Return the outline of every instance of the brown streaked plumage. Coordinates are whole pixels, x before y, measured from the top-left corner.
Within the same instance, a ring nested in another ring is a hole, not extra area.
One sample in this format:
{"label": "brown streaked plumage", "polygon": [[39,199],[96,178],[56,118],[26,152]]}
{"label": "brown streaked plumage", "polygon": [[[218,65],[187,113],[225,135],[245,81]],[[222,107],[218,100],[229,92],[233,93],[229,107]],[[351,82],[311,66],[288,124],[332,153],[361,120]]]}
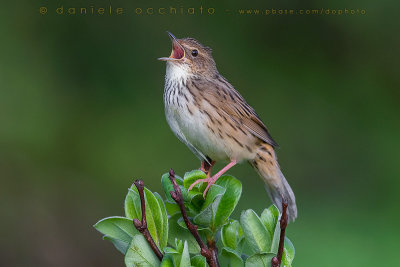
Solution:
{"label": "brown streaked plumage", "polygon": [[[172,51],[170,57],[159,59],[167,62],[167,69],[165,79],[164,98],[166,118],[172,130],[179,139],[188,146],[191,150],[202,162],[201,169],[207,173],[207,179],[196,181],[190,188],[201,182],[207,182],[208,186],[204,192],[204,196],[209,187],[225,172],[237,163],[248,161],[264,180],[268,194],[276,206],[281,208],[282,196],[286,198],[289,204],[288,211],[289,219],[294,220],[297,216],[295,197],[292,190],[287,182],[280,169],[274,149],[278,146],[271,136],[266,127],[254,110],[223,76],[219,74],[209,48],[204,46],[192,38],[177,39],[169,32],[172,42]],[[210,170],[216,161],[229,161],[228,165],[211,177]]]}

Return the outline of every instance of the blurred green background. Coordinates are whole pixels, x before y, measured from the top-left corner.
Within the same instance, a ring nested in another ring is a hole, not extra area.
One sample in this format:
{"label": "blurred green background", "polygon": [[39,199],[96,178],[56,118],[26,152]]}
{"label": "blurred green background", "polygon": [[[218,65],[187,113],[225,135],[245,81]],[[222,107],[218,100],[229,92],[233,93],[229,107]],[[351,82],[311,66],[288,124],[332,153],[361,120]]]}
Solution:
{"label": "blurred green background", "polygon": [[[184,145],[177,140],[165,122],[162,97],[165,64],[155,59],[170,54],[170,41],[165,31],[169,30],[178,37],[193,37],[212,47],[219,71],[233,84],[257,111],[281,147],[278,151],[281,166],[297,197],[299,212],[298,220],[289,226],[287,233],[297,249],[293,266],[394,266],[398,265],[400,158],[400,75],[398,2],[388,1],[277,1],[242,2],[224,1],[95,1],[36,1],[2,4],[0,20],[1,37],[0,88],[0,237],[0,266],[123,266],[123,258],[92,226],[99,218],[123,214],[123,199],[134,179],[142,178],[151,190],[161,192],[160,177],[172,167],[179,174],[199,167],[199,162]],[[240,210],[252,208],[259,212],[270,204],[261,181],[249,165],[244,164],[228,171],[244,183],[244,191],[236,213],[238,219]],[[366,10],[367,15],[317,16],[241,16],[234,12],[239,8],[358,8]],[[134,15],[134,8],[161,7],[194,8],[215,8],[215,15]],[[125,15],[56,15],[56,7],[106,7],[110,5],[126,9]],[[41,6],[48,7],[48,13],[42,16],[38,11]]]}

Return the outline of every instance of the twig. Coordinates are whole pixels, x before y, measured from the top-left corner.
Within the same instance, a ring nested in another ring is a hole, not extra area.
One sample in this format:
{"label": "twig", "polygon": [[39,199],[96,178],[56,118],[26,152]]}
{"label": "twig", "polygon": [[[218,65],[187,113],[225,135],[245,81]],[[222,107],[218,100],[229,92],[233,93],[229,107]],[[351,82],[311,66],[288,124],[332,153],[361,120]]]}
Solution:
{"label": "twig", "polygon": [[149,244],[153,251],[159,259],[161,261],[163,257],[163,255],[155,243],[147,227],[146,214],[145,204],[144,191],[144,182],[141,180],[136,180],[134,183],[138,190],[141,202],[141,205],[142,217],[141,221],[135,218],[133,220],[134,225],[139,232],[143,235]]}
{"label": "twig", "polygon": [[182,214],[183,219],[188,229],[194,237],[199,245],[201,250],[200,254],[206,258],[207,262],[210,267],[219,267],[217,255],[217,249],[215,243],[215,241],[211,240],[207,242],[208,248],[204,243],[201,238],[197,230],[197,226],[192,223],[189,219],[186,212],[186,208],[185,208],[181,190],[176,181],[175,176],[173,169],[170,169],[169,176],[170,180],[173,185],[174,189],[175,190],[170,192],[171,196],[179,206]]}
{"label": "twig", "polygon": [[281,262],[282,260],[284,245],[285,236],[285,232],[288,222],[287,210],[288,204],[285,198],[283,196],[282,199],[282,215],[280,221],[280,228],[281,228],[279,245],[278,250],[277,256],[273,257],[271,261],[271,263],[272,267],[280,267]]}
{"label": "twig", "polygon": [[208,248],[211,253],[211,262],[212,262],[215,264],[213,265],[209,263],[210,266],[215,266],[215,267],[219,266],[218,257],[218,250],[216,246],[215,240],[207,240],[207,244]]}

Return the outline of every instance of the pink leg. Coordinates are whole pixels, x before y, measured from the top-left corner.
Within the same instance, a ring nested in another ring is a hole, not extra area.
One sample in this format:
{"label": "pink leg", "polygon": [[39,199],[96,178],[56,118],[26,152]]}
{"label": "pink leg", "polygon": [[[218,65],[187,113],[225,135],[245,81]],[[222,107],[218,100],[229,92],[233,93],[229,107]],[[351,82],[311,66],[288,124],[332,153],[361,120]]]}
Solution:
{"label": "pink leg", "polygon": [[213,176],[209,178],[204,179],[200,179],[193,183],[189,188],[190,191],[196,184],[203,182],[207,182],[208,184],[204,192],[203,191],[203,196],[205,197],[208,190],[209,190],[210,186],[214,184],[220,176],[221,176],[232,167],[235,165],[236,165],[237,161],[235,160],[233,160],[228,164],[226,166]]}

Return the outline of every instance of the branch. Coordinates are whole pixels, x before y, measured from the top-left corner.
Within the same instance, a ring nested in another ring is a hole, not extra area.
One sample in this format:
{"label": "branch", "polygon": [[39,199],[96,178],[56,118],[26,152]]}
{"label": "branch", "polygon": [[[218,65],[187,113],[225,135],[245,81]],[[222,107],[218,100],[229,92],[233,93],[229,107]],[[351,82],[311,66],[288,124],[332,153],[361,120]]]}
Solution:
{"label": "branch", "polygon": [[282,215],[280,221],[280,228],[281,228],[279,245],[278,250],[277,256],[273,257],[271,261],[272,267],[280,267],[281,262],[283,253],[285,236],[285,232],[288,222],[287,210],[288,204],[285,198],[283,196],[282,199]]}
{"label": "branch", "polygon": [[206,258],[207,262],[210,267],[219,267],[217,255],[217,249],[215,243],[215,241],[211,240],[207,242],[208,248],[204,243],[201,238],[197,230],[197,226],[195,225],[189,220],[184,203],[181,190],[176,181],[175,176],[173,169],[170,169],[169,176],[170,181],[173,185],[174,189],[175,190],[170,192],[171,196],[179,206],[182,214],[183,219],[188,229],[194,237],[199,245],[201,249],[200,254]]}
{"label": "branch", "polygon": [[153,240],[147,227],[146,216],[145,202],[144,193],[144,182],[141,180],[136,180],[134,183],[138,190],[140,196],[141,204],[142,218],[140,222],[138,219],[133,219],[133,221],[134,225],[139,232],[144,236],[153,251],[159,259],[161,261],[163,257],[163,255]]}

